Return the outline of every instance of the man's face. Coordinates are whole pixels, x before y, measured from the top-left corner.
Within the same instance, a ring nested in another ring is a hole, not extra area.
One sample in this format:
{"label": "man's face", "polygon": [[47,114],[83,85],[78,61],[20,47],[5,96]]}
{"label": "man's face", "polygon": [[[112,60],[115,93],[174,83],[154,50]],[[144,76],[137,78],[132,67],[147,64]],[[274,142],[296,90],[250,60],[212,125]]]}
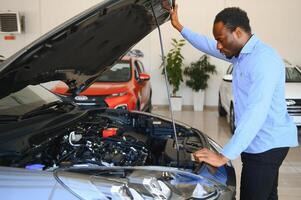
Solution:
{"label": "man's face", "polygon": [[213,29],[213,34],[217,42],[217,49],[228,58],[230,59],[234,56],[238,56],[239,53],[242,47],[240,44],[239,35],[237,34],[237,30],[235,30],[232,32],[225,26],[223,22],[218,22],[214,24]]}

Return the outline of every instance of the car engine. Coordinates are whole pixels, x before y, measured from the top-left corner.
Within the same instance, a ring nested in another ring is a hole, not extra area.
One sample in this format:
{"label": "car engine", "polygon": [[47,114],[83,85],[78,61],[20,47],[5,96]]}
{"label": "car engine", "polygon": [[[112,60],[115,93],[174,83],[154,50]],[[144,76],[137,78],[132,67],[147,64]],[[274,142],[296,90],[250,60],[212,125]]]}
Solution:
{"label": "car engine", "polygon": [[[140,141],[140,138],[135,137],[134,133],[128,132],[122,134],[116,133],[118,132],[117,128],[113,128],[103,129],[102,133],[99,131],[91,129],[84,129],[83,127],[79,127],[76,131],[71,131],[69,135],[64,136],[61,142],[61,147],[57,156],[59,158],[56,162],[63,164],[74,163],[78,164],[82,163],[99,164],[106,166],[139,166],[144,165],[150,161],[150,151],[146,148],[145,139]],[[111,137],[103,137],[103,134],[105,131],[113,133]]]}
{"label": "car engine", "polygon": [[196,164],[191,161],[191,153],[202,147],[209,146],[206,138],[195,129],[182,125],[177,124],[176,126],[180,151],[177,151],[174,136],[172,122],[155,116],[132,112],[112,110],[107,109],[101,112],[97,111],[91,111],[85,116],[56,132],[45,133],[32,136],[29,140],[30,146],[29,151],[22,155],[17,157],[4,165],[29,168],[39,168],[45,170],[51,170],[58,167],[79,166],[105,166],[109,167],[116,166],[137,166],[154,165],[180,167],[194,169]]}

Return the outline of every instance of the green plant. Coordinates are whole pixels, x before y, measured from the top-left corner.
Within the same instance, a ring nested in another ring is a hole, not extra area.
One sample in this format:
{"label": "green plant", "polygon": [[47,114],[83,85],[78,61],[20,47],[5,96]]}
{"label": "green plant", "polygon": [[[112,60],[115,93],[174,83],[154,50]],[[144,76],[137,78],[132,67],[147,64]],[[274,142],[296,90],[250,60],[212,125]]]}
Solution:
{"label": "green plant", "polygon": [[[176,97],[176,93],[179,89],[180,84],[183,80],[182,70],[182,66],[184,66],[183,62],[184,58],[181,53],[181,49],[185,44],[185,40],[181,39],[180,40],[172,39],[172,44],[173,48],[169,50],[169,51],[166,57],[164,58],[166,63],[166,68],[168,79],[169,84],[172,85],[172,95]],[[164,74],[164,68],[162,71],[162,74]]]}
{"label": "green plant", "polygon": [[203,56],[199,58],[200,59],[195,62],[192,62],[189,66],[184,69],[184,75],[188,77],[188,80],[186,81],[186,85],[191,88],[192,88],[192,90],[197,92],[200,90],[205,90],[208,86],[207,82],[210,77],[210,73],[211,74],[217,73],[215,65],[214,65],[209,62],[209,58],[205,53]]}

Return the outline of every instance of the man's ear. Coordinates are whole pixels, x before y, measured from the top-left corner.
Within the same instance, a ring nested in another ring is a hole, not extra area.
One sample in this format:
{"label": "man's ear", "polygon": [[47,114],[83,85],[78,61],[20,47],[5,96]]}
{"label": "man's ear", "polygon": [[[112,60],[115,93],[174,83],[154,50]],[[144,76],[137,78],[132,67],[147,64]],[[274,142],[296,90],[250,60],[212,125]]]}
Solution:
{"label": "man's ear", "polygon": [[236,37],[237,39],[238,37],[238,39],[242,37],[243,33],[242,31],[243,31],[240,27],[236,27],[235,31],[234,29],[234,33]]}

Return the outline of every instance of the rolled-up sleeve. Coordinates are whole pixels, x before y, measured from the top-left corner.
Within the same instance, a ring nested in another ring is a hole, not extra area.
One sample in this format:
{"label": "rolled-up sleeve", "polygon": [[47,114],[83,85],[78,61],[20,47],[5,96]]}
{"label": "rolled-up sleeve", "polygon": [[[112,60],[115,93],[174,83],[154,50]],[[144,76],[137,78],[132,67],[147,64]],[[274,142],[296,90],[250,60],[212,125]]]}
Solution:
{"label": "rolled-up sleeve", "polygon": [[227,158],[232,160],[236,158],[244,151],[245,151],[257,134],[262,127],[264,123],[267,118],[270,107],[271,109],[272,98],[280,77],[284,72],[280,63],[271,56],[267,55],[262,55],[260,58],[252,68],[252,70],[249,74],[250,86],[246,103],[246,108],[242,114],[240,118],[233,136],[230,140],[224,147],[221,153]]}

